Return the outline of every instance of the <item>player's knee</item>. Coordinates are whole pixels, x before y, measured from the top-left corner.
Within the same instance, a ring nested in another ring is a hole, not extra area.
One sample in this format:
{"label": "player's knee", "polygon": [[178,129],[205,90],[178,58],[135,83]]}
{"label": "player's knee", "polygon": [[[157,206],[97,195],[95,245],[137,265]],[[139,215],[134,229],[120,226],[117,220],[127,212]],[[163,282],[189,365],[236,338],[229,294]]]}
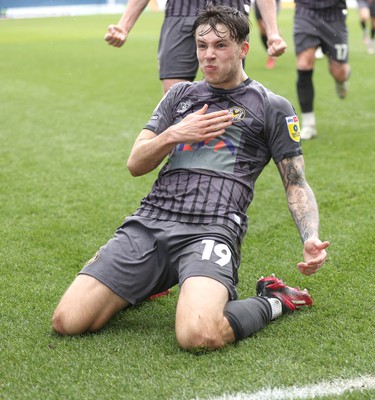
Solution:
{"label": "player's knee", "polygon": [[75,335],[83,333],[88,330],[83,327],[81,322],[75,321],[70,313],[65,311],[58,307],[54,312],[52,316],[52,327],[53,331],[61,335]]}
{"label": "player's knee", "polygon": [[62,335],[66,335],[67,333],[65,332],[64,325],[64,318],[62,313],[57,309],[56,309],[53,314],[52,317],[52,328],[54,332]]}
{"label": "player's knee", "polygon": [[189,351],[202,349],[206,349],[213,350],[223,347],[225,344],[219,329],[207,328],[207,326],[201,326],[197,324],[192,325],[186,325],[183,327],[176,327],[176,337],[179,344],[182,348]]}
{"label": "player's knee", "polygon": [[350,75],[350,66],[347,64],[332,63],[330,65],[330,72],[334,79],[338,82],[343,82],[349,79]]}

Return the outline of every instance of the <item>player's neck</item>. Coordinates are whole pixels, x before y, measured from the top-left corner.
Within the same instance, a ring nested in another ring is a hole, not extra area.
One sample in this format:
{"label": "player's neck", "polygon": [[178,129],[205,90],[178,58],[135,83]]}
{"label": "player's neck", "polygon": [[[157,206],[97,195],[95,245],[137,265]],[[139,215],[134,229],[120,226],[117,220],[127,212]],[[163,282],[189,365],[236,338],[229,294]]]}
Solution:
{"label": "player's neck", "polygon": [[241,72],[234,77],[232,79],[225,82],[216,83],[212,82],[209,82],[212,87],[219,89],[230,90],[236,88],[248,79],[248,77],[243,69],[242,68]]}

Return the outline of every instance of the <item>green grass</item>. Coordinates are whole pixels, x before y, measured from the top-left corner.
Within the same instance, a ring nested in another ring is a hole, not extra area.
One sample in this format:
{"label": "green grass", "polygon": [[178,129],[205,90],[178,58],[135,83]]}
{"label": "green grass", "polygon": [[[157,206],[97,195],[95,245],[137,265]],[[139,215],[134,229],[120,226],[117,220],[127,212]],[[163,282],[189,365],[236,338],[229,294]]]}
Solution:
{"label": "green grass", "polygon": [[[253,392],[268,387],[300,386],[335,379],[374,375],[374,203],[374,127],[373,94],[375,85],[374,58],[365,53],[355,9],[349,15],[352,74],[350,96],[344,101],[337,99],[325,60],[318,61],[315,70],[316,110],[319,138],[303,144],[308,181],[314,190],[320,207],[322,239],[331,241],[328,263],[320,272],[311,277],[302,276],[294,266],[301,260],[301,245],[287,208],[281,182],[274,165],[267,167],[257,185],[255,199],[249,210],[250,228],[244,243],[239,292],[241,297],[254,295],[254,285],[258,276],[275,272],[291,284],[307,287],[314,297],[315,307],[281,319],[253,337],[217,352],[194,355],[180,350],[174,336],[174,314],[178,292],[176,288],[169,297],[145,304],[118,315],[98,334],[63,339],[50,331],[50,316],[61,295],[83,265],[111,236],[124,217],[135,209],[155,178],[155,173],[139,178],[131,178],[125,167],[130,148],[161,96],[161,86],[157,76],[157,42],[163,14],[144,13],[123,49],[110,48],[102,39],[108,24],[118,20],[119,15],[25,20],[0,20],[0,216],[0,399],[188,399],[218,396],[224,393]],[[266,58],[254,23],[251,52],[246,68],[249,75],[292,101],[298,111],[295,89],[295,61],[292,38],[292,10],[282,10],[278,21],[289,47],[272,72],[264,68]],[[369,399],[375,396],[374,390],[343,394],[340,399]]]}

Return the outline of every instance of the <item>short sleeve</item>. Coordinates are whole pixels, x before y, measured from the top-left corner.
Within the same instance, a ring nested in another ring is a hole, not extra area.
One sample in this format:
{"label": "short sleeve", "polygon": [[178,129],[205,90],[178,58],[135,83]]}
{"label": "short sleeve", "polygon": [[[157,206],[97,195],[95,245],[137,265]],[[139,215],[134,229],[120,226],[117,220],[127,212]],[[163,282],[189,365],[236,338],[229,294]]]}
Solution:
{"label": "short sleeve", "polygon": [[299,120],[294,108],[289,101],[282,97],[271,93],[266,104],[265,115],[265,136],[274,162],[277,163],[285,158],[297,156],[302,154]]}

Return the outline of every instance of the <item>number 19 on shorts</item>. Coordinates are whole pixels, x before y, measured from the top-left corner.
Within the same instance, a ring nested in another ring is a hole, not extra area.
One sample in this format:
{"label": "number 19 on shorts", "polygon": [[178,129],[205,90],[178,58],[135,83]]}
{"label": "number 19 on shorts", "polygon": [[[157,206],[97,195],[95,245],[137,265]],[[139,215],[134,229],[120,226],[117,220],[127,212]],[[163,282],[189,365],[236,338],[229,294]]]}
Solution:
{"label": "number 19 on shorts", "polygon": [[[216,244],[214,240],[210,240],[202,240],[202,244],[204,245],[204,249],[202,255],[202,260],[211,260],[217,264],[222,267],[229,263],[232,255],[228,246],[222,243]],[[211,259],[214,253],[218,258]]]}

